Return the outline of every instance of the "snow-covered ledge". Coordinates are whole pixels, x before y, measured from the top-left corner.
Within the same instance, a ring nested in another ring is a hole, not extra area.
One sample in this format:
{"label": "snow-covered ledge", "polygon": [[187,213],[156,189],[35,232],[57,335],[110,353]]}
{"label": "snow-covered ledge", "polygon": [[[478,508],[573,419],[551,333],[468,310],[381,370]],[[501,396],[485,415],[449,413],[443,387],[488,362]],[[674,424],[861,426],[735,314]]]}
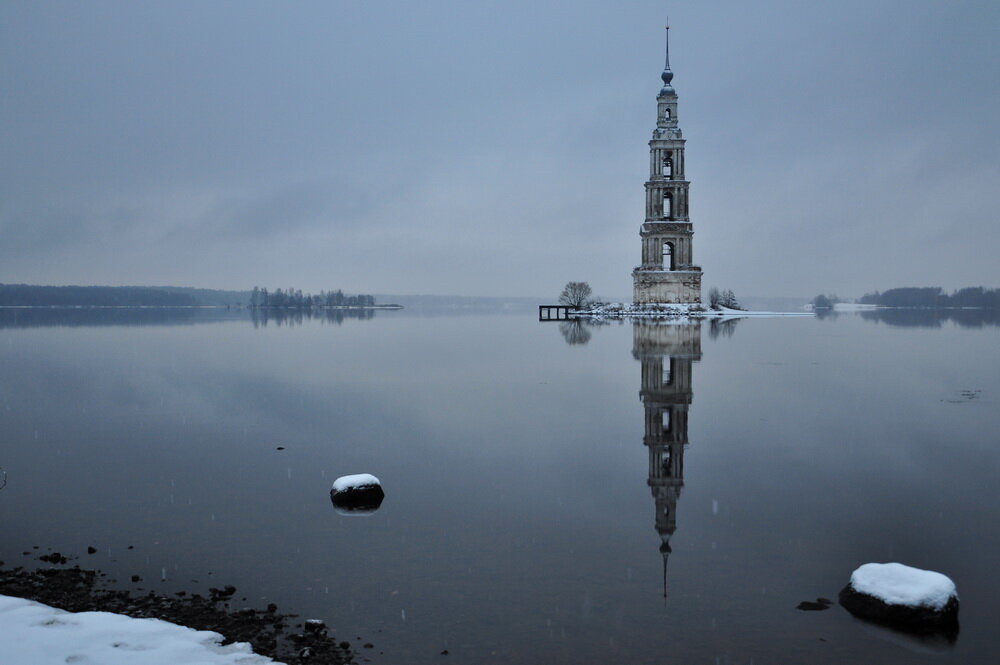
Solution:
{"label": "snow-covered ledge", "polygon": [[773,312],[741,310],[722,307],[712,309],[700,303],[651,303],[647,304],[601,303],[571,312],[577,316],[599,319],[630,318],[647,318],[651,319],[674,318],[731,318],[757,316],[757,317],[814,316],[814,312]]}
{"label": "snow-covered ledge", "polygon": [[177,665],[181,663],[196,663],[204,665],[281,665],[276,661],[253,653],[248,643],[221,644],[223,636],[216,632],[200,631],[157,619],[137,618],[105,612],[68,612],[26,599],[0,595],[0,657],[4,663],[40,665],[62,665],[75,662],[108,665]]}
{"label": "snow-covered ledge", "polygon": [[840,604],[856,616],[910,630],[957,630],[959,602],[956,586],[951,579],[940,573],[916,568],[897,563],[869,563],[861,566],[852,573],[849,584],[839,593]]}

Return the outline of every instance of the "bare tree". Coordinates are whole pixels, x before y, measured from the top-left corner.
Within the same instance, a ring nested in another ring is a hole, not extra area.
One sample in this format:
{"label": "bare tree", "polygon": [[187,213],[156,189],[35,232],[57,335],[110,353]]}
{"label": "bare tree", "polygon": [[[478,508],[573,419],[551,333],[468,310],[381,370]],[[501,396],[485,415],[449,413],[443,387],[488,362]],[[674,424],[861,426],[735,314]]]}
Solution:
{"label": "bare tree", "polygon": [[712,309],[719,309],[723,307],[730,309],[742,309],[733,291],[728,289],[721,291],[713,286],[709,291],[709,304]]}
{"label": "bare tree", "polygon": [[824,294],[820,294],[813,298],[812,303],[814,309],[832,309],[834,303],[831,298]]}
{"label": "bare tree", "polygon": [[722,299],[721,304],[730,309],[742,309],[734,293],[731,289],[727,289],[722,295]]}
{"label": "bare tree", "polygon": [[718,288],[712,286],[709,291],[709,304],[712,309],[719,309],[721,301],[721,294]]}
{"label": "bare tree", "polygon": [[592,291],[588,283],[584,282],[568,282],[559,297],[559,302],[576,309],[582,308],[588,304]]}

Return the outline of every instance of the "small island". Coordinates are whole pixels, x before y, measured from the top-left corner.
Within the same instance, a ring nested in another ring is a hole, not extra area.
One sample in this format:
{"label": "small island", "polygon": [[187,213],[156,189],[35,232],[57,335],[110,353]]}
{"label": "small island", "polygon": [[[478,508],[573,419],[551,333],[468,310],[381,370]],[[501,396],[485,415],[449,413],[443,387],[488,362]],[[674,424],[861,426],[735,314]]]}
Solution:
{"label": "small island", "polygon": [[272,292],[267,289],[254,286],[250,293],[249,304],[250,309],[295,309],[300,310],[323,309],[402,309],[402,305],[394,304],[377,304],[374,296],[366,294],[346,295],[340,290],[332,291],[322,291],[317,295],[306,293],[298,289],[290,288],[284,291],[279,287]]}

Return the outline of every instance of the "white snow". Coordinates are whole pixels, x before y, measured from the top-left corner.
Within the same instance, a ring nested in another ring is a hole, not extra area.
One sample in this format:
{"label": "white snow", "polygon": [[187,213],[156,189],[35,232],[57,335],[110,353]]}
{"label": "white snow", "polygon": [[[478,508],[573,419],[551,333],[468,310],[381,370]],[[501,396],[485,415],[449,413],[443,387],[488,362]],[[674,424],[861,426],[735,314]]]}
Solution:
{"label": "white snow", "polygon": [[815,314],[812,312],[784,312],[766,311],[744,310],[738,310],[720,306],[720,310],[709,310],[705,316],[720,316],[726,318],[753,317],[810,317]]}
{"label": "white snow", "polygon": [[377,487],[381,484],[378,478],[370,474],[364,473],[358,474],[343,476],[336,479],[331,488],[336,492],[341,492],[350,489],[355,489],[361,487],[376,485]]}
{"label": "white snow", "polygon": [[586,310],[574,312],[575,315],[596,319],[610,318],[615,319],[627,317],[656,319],[665,318],[721,318],[726,319],[748,317],[789,317],[814,316],[814,312],[781,312],[736,310],[723,307],[717,310],[712,310],[699,303],[658,303],[641,305],[621,303],[611,303],[596,306]]}
{"label": "white snow", "polygon": [[282,665],[266,657],[254,654],[247,643],[220,644],[222,636],[212,631],[200,631],[156,619],[139,619],[106,612],[71,613],[25,599],[0,595],[0,660],[11,665],[62,665],[69,663],[112,665],[179,665]]}
{"label": "white snow", "polygon": [[951,597],[957,597],[957,591],[954,582],[943,574],[916,568],[897,563],[869,563],[861,566],[851,574],[851,586],[857,591],[880,599],[887,604],[917,607],[923,606],[939,610],[945,606]]}

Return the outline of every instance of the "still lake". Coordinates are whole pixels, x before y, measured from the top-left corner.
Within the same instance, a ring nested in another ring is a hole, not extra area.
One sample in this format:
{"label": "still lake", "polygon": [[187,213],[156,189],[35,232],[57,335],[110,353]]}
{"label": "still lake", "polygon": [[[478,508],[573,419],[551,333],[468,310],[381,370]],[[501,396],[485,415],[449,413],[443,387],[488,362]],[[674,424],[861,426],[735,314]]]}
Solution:
{"label": "still lake", "polygon": [[[235,585],[249,607],[273,602],[303,618],[320,618],[373,663],[834,663],[993,662],[1000,644],[993,604],[1000,596],[996,560],[1000,547],[1000,327],[974,316],[759,318],[730,323],[653,326],[628,322],[592,327],[536,322],[533,313],[445,315],[379,311],[369,318],[252,320],[248,313],[219,310],[1,310],[0,315],[0,464],[8,478],[0,494],[0,559],[10,565],[33,565],[50,548],[113,575],[121,586],[202,592],[210,586]],[[949,574],[959,588],[961,633],[954,645],[928,644],[853,619],[838,605],[826,611],[798,611],[798,602],[836,595],[860,563],[896,561]],[[342,515],[333,507],[328,492],[336,476],[362,472],[378,475],[387,495],[379,511],[367,516]]]}

